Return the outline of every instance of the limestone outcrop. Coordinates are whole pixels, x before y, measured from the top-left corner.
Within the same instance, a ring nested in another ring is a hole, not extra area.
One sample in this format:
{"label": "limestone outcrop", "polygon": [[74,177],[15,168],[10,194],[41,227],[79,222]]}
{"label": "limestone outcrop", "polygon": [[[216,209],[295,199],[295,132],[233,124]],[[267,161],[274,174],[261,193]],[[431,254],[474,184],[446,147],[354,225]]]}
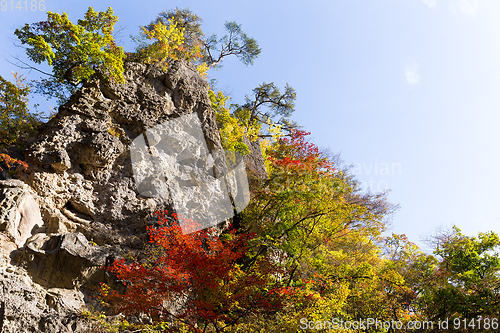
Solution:
{"label": "limestone outcrop", "polygon": [[[101,269],[107,260],[140,251],[147,237],[146,227],[156,222],[154,213],[159,210],[175,211],[175,203],[181,202],[201,218],[221,223],[232,215],[233,206],[223,214],[217,212],[228,208],[220,203],[231,194],[233,203],[241,192],[224,162],[218,129],[208,95],[208,86],[192,64],[182,61],[170,61],[167,68],[128,62],[125,66],[125,84],[107,82],[99,73],[60,107],[56,116],[42,126],[24,154],[29,167],[18,179],[0,180],[0,332],[85,332],[89,325],[78,313],[89,302],[100,281],[107,281],[113,277]],[[184,128],[161,126],[172,119],[188,119],[201,130],[191,131]],[[258,172],[262,173],[260,149],[256,158],[244,158]],[[158,164],[142,162],[152,150],[166,169],[158,169]],[[141,152],[130,148],[144,134],[145,149]],[[161,138],[170,130],[168,143]],[[201,189],[208,195],[195,194]],[[211,176],[210,183],[205,177]]]}

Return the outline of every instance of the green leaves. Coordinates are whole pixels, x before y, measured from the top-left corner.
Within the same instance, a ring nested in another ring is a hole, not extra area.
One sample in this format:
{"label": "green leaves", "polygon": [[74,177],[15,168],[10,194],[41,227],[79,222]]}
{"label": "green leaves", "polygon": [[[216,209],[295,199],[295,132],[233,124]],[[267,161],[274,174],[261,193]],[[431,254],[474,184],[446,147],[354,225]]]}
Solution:
{"label": "green leaves", "polygon": [[[299,127],[296,123],[290,120],[290,118],[295,109],[296,92],[292,87],[286,84],[284,93],[281,93],[274,83],[264,83],[254,89],[252,98],[246,95],[246,101],[243,105],[233,104],[232,107],[234,116],[239,120],[242,125],[248,129],[255,127],[259,124],[259,131],[253,135],[263,137],[273,137],[273,128],[279,127],[279,133],[282,130],[290,131]],[[263,130],[260,132],[260,125],[264,125]],[[263,112],[263,108],[268,108]]]}
{"label": "green leaves", "polygon": [[17,142],[20,137],[35,133],[35,129],[40,123],[39,114],[29,112],[27,104],[30,88],[26,86],[24,78],[16,73],[13,73],[16,83],[14,84],[6,80],[0,76],[0,146],[8,146]]}
{"label": "green leaves", "polygon": [[[234,55],[247,66],[253,64],[253,60],[258,57],[261,51],[256,40],[247,36],[242,30],[240,25],[233,21],[225,23],[225,30],[229,33],[218,39],[215,34],[206,39],[204,43],[206,53],[203,59],[208,65],[210,67],[215,67],[219,66],[222,59],[230,55]],[[213,53],[213,52],[219,53],[217,57]]]}
{"label": "green leaves", "polygon": [[225,29],[229,34],[224,36],[222,40],[227,46],[225,48],[229,50],[232,49],[234,53],[238,58],[241,61],[246,65],[252,65],[255,58],[259,55],[261,51],[255,39],[249,37],[241,30],[241,26],[234,21],[224,23]]}
{"label": "green leaves", "polygon": [[232,115],[226,105],[227,103],[228,97],[224,96],[222,92],[219,91],[216,93],[209,89],[209,96],[212,108],[216,113],[216,120],[221,137],[221,143],[225,150],[238,152],[238,153],[243,156],[251,153],[248,147],[244,142],[244,136],[249,134],[241,125],[237,118]]}
{"label": "green leaves", "polygon": [[62,87],[70,93],[81,83],[89,80],[96,70],[100,70],[105,78],[119,82],[124,82],[123,73],[123,62],[124,54],[123,49],[115,44],[112,34],[114,25],[119,19],[113,15],[113,11],[110,7],[106,12],[95,12],[90,6],[83,19],[79,20],[76,25],[71,22],[66,13],[61,14],[47,12],[47,20],[29,25],[28,23],[22,29],[16,29],[15,34],[23,44],[28,45],[27,54],[31,61],[40,64],[46,61],[52,68],[52,78],[48,81],[38,83],[37,91],[44,93],[51,97],[58,97],[61,104],[65,98],[56,92]]}
{"label": "green leaves", "polygon": [[439,235],[434,241],[436,248],[434,252],[440,259],[434,274],[435,283],[427,288],[422,300],[426,311],[431,318],[442,318],[452,316],[471,318],[481,315],[497,315],[500,304],[500,255],[499,251],[500,239],[495,232],[479,233],[477,237],[464,236],[458,228],[454,227],[451,233]]}
{"label": "green leaves", "polygon": [[[269,178],[255,194],[254,200],[244,212],[247,227],[259,232],[263,247],[277,247],[289,254],[289,260],[293,265],[322,266],[318,260],[328,262],[330,241],[358,229],[375,236],[384,225],[379,222],[388,211],[383,200],[359,197],[348,191],[339,192],[334,182],[342,182],[342,188],[349,187],[342,175],[318,148],[305,140],[306,132],[293,130],[290,138],[281,138],[267,149],[268,160],[272,162],[269,171]],[[311,263],[314,257],[315,264]]]}

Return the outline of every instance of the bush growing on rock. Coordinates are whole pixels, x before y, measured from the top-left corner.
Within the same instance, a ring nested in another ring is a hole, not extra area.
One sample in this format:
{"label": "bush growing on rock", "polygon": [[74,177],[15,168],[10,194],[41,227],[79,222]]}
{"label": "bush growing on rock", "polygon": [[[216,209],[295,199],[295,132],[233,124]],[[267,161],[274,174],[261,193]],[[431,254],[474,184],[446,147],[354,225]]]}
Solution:
{"label": "bush growing on rock", "polygon": [[41,123],[39,114],[31,112],[28,108],[28,96],[30,92],[30,88],[26,85],[24,77],[13,72],[15,83],[12,83],[0,76],[0,148],[6,147],[13,144],[19,143],[20,139],[26,138],[36,133],[36,127]]}

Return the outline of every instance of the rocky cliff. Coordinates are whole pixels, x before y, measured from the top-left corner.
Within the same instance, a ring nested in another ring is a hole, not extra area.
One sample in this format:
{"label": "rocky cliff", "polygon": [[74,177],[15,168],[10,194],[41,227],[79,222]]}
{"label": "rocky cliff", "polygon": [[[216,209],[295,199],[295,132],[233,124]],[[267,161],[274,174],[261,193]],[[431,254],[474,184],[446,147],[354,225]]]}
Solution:
{"label": "rocky cliff", "polygon": [[[166,69],[134,63],[126,63],[124,84],[109,83],[97,74],[91,82],[86,84],[64,105],[59,108],[58,114],[41,128],[39,136],[33,139],[28,150],[23,152],[29,168],[15,179],[0,180],[0,239],[1,245],[0,268],[0,332],[85,332],[89,327],[79,314],[84,306],[92,302],[91,297],[100,281],[110,282],[111,277],[101,268],[107,260],[140,251],[146,238],[146,227],[155,223],[154,213],[159,210],[188,211],[207,226],[227,221],[235,210],[241,210],[248,199],[235,171],[231,171],[224,158],[214,114],[208,96],[208,86],[191,64],[181,61],[171,61]],[[265,170],[259,148],[253,147],[253,155],[244,159],[259,178]],[[155,151],[156,161],[148,154]]]}

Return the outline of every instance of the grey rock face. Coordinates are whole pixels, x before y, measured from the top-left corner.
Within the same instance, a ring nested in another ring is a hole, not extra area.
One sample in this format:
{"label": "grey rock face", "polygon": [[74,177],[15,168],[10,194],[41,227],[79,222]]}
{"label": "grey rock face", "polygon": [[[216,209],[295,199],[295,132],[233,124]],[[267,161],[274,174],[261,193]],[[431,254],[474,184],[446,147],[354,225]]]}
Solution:
{"label": "grey rock face", "polygon": [[[168,121],[152,128],[147,131],[145,136],[141,135],[134,140],[130,149],[133,168],[138,191],[142,196],[171,198],[176,211],[181,217],[179,223],[185,232],[190,232],[211,227],[230,218],[234,215],[233,203],[237,206],[247,206],[249,199],[245,201],[245,193],[249,193],[244,166],[244,162],[240,160],[242,171],[236,167],[228,168],[225,155],[221,150],[209,151],[206,144],[200,122],[196,114],[191,113]],[[243,176],[238,181],[234,181],[236,174]],[[196,226],[188,226],[189,221],[195,221]]]}
{"label": "grey rock face", "polygon": [[5,232],[18,247],[22,247],[27,239],[40,228],[43,224],[38,204],[32,196],[33,192],[29,187],[21,181],[17,180],[4,180],[0,182],[0,231]]}
{"label": "grey rock face", "polygon": [[[110,275],[101,269],[107,259],[140,251],[147,237],[146,226],[155,223],[154,212],[167,209],[172,213],[175,202],[208,220],[230,218],[231,212],[220,213],[218,198],[227,198],[227,194],[242,197],[235,180],[238,176],[234,170],[224,181],[209,181],[209,176],[227,175],[219,134],[208,96],[208,85],[200,76],[192,64],[182,61],[170,61],[166,70],[154,65],[148,66],[136,63],[126,63],[124,75],[126,81],[123,85],[107,82],[98,75],[78,91],[42,129],[26,153],[29,169],[20,180],[0,181],[0,332],[84,332],[90,327],[79,314],[100,281],[110,282]],[[168,142],[162,139],[165,133],[159,125],[181,118],[195,119],[197,130],[164,128],[171,134]],[[144,162],[153,150],[161,161],[162,175],[158,176],[150,165]],[[245,157],[245,161],[262,175],[260,155],[254,158]],[[132,143],[142,135],[146,149],[131,154]]]}
{"label": "grey rock face", "polygon": [[261,148],[259,141],[250,141],[245,136],[244,142],[249,148],[250,154],[244,156],[245,164],[246,162],[247,173],[249,177],[251,182],[261,179],[265,179],[268,177],[263,156]]}
{"label": "grey rock face", "polygon": [[[118,244],[132,248],[139,248],[145,236],[145,221],[157,210],[171,209],[172,203],[168,187],[157,182],[156,188],[164,188],[164,195],[151,197],[140,194],[135,183],[131,162],[130,147],[133,140],[155,126],[184,115],[191,115],[198,118],[208,150],[221,149],[219,134],[207,92],[207,83],[201,78],[192,64],[181,61],[172,61],[166,70],[153,65],[147,66],[136,63],[127,63],[125,67],[125,84],[110,83],[99,77],[87,84],[71,98],[69,102],[60,108],[58,115],[45,126],[38,141],[30,147],[28,163],[36,168],[26,179],[40,197],[42,217],[46,223],[45,233],[82,232],[88,239],[92,239],[99,244]],[[180,137],[178,143],[180,151],[189,149],[189,142]],[[210,203],[196,202],[199,206],[208,211]],[[192,163],[201,165],[202,155]],[[150,141],[148,145],[152,147],[157,143]]]}
{"label": "grey rock face", "polygon": [[44,288],[32,280],[32,276],[22,267],[12,264],[11,256],[16,253],[16,246],[4,233],[0,233],[0,332],[5,333],[46,332],[84,332],[89,325],[78,314],[85,304],[83,293],[75,289]]}
{"label": "grey rock face", "polygon": [[90,245],[84,235],[80,233],[67,233],[59,235],[48,235],[40,233],[29,239],[24,249],[23,255],[26,262],[26,267],[35,282],[47,287],[67,288],[68,289],[79,288],[96,274],[105,263],[105,259],[109,252]]}

